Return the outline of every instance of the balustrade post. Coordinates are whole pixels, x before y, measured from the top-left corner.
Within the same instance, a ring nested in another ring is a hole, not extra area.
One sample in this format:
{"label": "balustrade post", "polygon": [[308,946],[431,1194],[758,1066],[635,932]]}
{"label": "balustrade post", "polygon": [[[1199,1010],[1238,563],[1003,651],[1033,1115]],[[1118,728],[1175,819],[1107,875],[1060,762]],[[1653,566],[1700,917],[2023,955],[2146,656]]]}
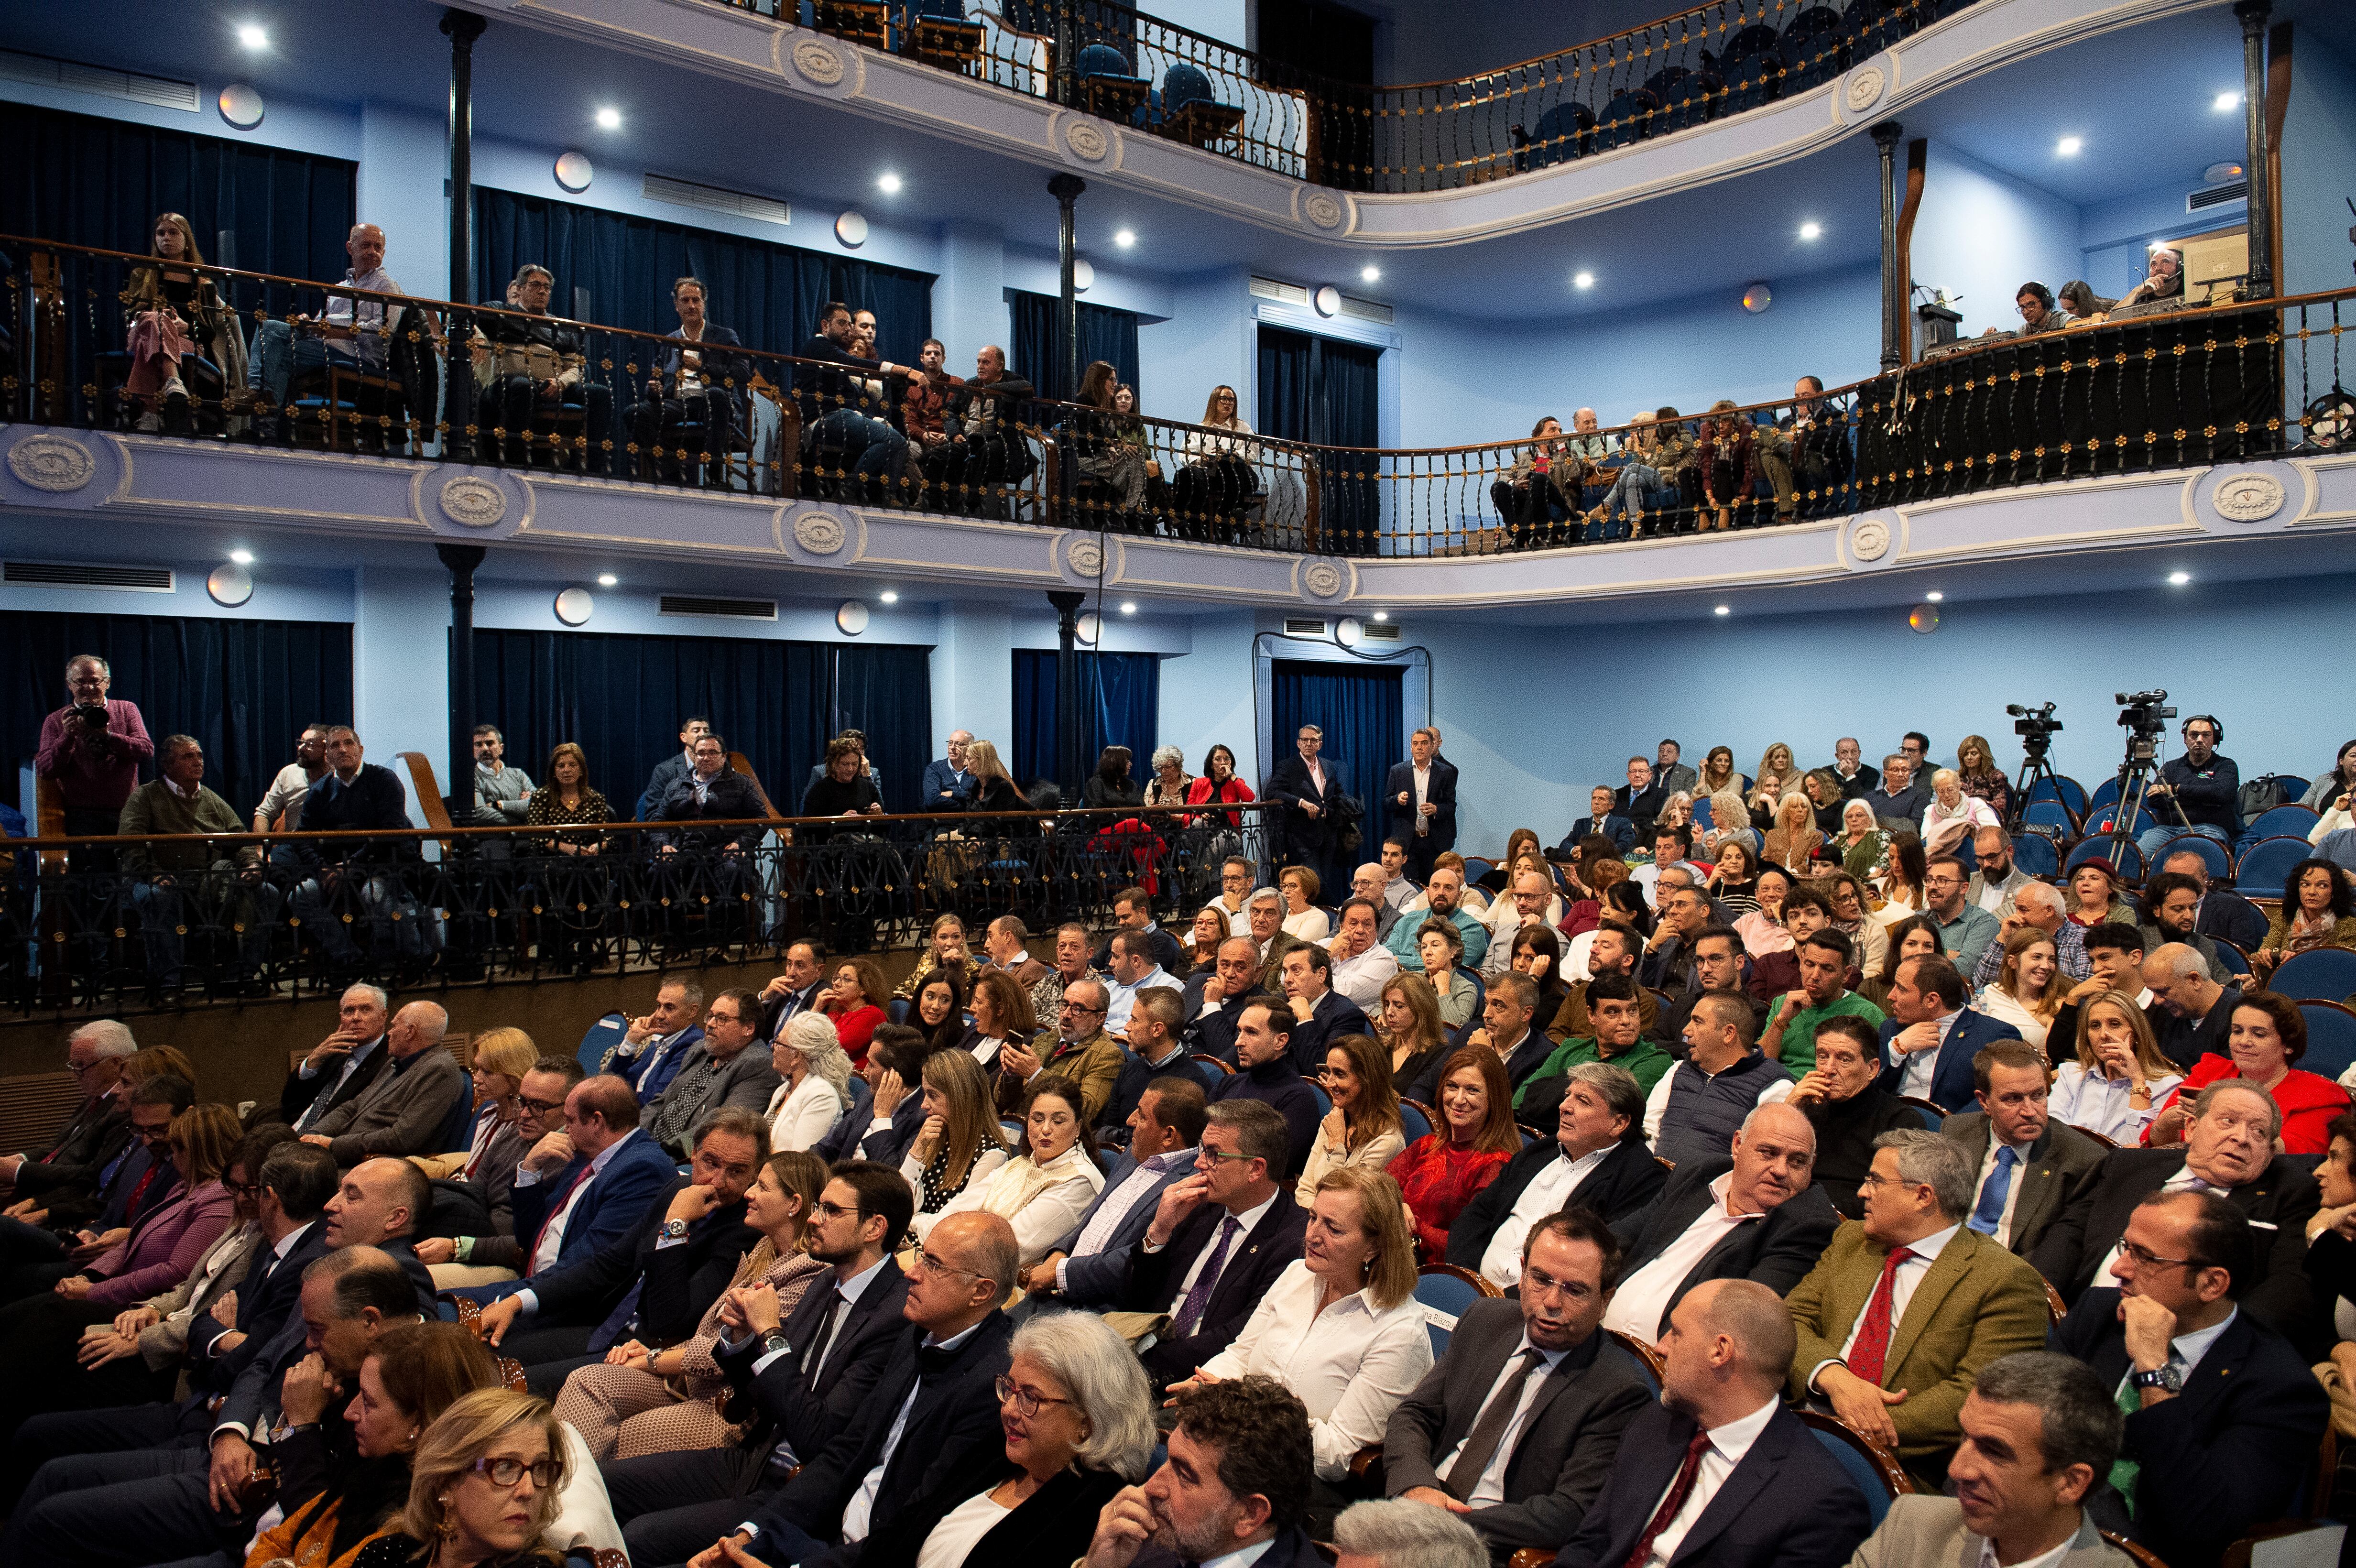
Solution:
{"label": "balustrade post", "polygon": [[2276,288],[2273,272],[2273,194],[2269,182],[2270,162],[2265,115],[2266,97],[2265,29],[2270,16],[2270,0],[2238,0],[2233,13],[2242,25],[2244,86],[2244,93],[2247,229],[2249,238],[2245,298],[2271,298]]}
{"label": "balustrade post", "polygon": [[1076,268],[1076,201],[1087,187],[1078,176],[1066,173],[1052,176],[1047,188],[1059,204],[1059,250],[1060,286],[1058,312],[1064,385],[1055,395],[1066,399],[1076,399],[1079,387],[1079,368]]}
{"label": "balustrade post", "polygon": [[451,573],[451,642],[448,663],[449,774],[445,784],[445,805],[452,825],[471,825],[474,811],[472,714],[475,699],[475,667],[473,641],[475,592],[474,573],[487,555],[485,546],[437,542],[436,554]]}
{"label": "balustrade post", "polygon": [[[453,41],[447,117],[450,258],[448,297],[454,302],[466,302],[472,265],[471,209],[471,57],[473,45],[486,28],[484,17],[469,12],[445,8],[439,29]],[[474,388],[471,355],[466,347],[473,330],[466,313],[454,310],[449,323],[444,421],[446,427],[442,455],[447,461],[466,440],[466,427],[474,418]]]}
{"label": "balustrade post", "polygon": [[1880,184],[1881,330],[1880,367],[1885,372],[1896,369],[1904,360],[1902,334],[1905,330],[1905,305],[1910,290],[1908,279],[1902,276],[1898,256],[1896,149],[1903,131],[1900,122],[1886,120],[1869,127],[1879,151]]}
{"label": "balustrade post", "polygon": [[1058,616],[1056,685],[1057,743],[1054,761],[1058,783],[1066,792],[1065,805],[1078,805],[1077,792],[1087,771],[1080,731],[1079,669],[1076,646],[1077,617],[1087,596],[1082,592],[1049,591],[1047,595]]}

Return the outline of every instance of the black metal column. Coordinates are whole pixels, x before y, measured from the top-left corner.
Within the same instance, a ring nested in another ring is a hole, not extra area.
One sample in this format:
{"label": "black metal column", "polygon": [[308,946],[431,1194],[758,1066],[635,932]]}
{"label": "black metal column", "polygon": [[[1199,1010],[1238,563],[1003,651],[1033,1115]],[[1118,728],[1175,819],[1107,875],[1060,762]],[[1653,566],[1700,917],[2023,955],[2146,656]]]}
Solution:
{"label": "black metal column", "polygon": [[1066,805],[1077,805],[1079,787],[1087,771],[1081,731],[1078,654],[1076,648],[1077,617],[1087,597],[1082,592],[1052,590],[1046,594],[1058,615],[1058,643],[1056,667],[1057,743],[1055,763],[1058,784],[1066,791]]}
{"label": "black metal column", "polygon": [[476,688],[473,641],[475,593],[474,573],[487,555],[485,546],[437,542],[436,554],[451,573],[451,635],[449,653],[448,698],[450,772],[446,783],[446,806],[453,825],[466,825],[473,816],[473,784],[472,716]]}
{"label": "black metal column", "polygon": [[1884,371],[1894,370],[1902,361],[1909,281],[1900,274],[1897,232],[1897,176],[1896,151],[1903,127],[1896,121],[1885,121],[1869,127],[1879,151],[1880,181],[1880,244],[1882,296],[1880,367]]}
{"label": "black metal column", "polygon": [[2266,92],[2265,31],[2271,10],[2269,0],[2238,0],[2233,11],[2242,25],[2244,48],[2246,208],[2249,260],[2245,286],[2249,298],[2266,298],[2274,295],[2273,256],[2273,195],[2269,181],[2270,163],[2265,116]]}
{"label": "black metal column", "polygon": [[[452,40],[450,91],[447,114],[450,261],[448,296],[454,302],[467,301],[472,263],[471,219],[471,50],[487,26],[483,17],[469,12],[445,8],[439,29]],[[474,419],[474,386],[471,357],[465,347],[472,330],[465,312],[454,312],[450,322],[444,416],[447,432],[443,442],[445,458],[467,442],[465,431]]]}
{"label": "black metal column", "polygon": [[1048,191],[1059,203],[1059,261],[1060,267],[1059,321],[1065,383],[1060,396],[1076,400],[1080,387],[1080,365],[1077,336],[1077,308],[1076,277],[1076,200],[1087,188],[1084,181],[1071,174],[1060,174],[1050,179]]}

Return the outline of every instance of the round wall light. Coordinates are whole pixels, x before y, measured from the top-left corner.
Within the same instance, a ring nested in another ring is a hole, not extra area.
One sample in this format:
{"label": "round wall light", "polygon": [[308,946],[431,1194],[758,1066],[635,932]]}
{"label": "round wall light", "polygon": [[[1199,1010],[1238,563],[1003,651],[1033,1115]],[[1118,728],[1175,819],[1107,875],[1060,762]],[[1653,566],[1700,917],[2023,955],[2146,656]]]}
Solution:
{"label": "round wall light", "polygon": [[1341,308],[1342,297],[1339,289],[1331,283],[1318,288],[1312,296],[1313,306],[1320,315],[1329,317],[1336,315]]}
{"label": "round wall light", "polygon": [[1908,617],[1909,628],[1920,635],[1929,635],[1934,633],[1941,624],[1942,613],[1937,605],[1927,603],[1915,605]]}
{"label": "round wall light", "polygon": [[1086,292],[1091,288],[1095,280],[1095,272],[1092,263],[1085,258],[1076,258],[1074,265],[1074,284],[1076,292]]}
{"label": "round wall light", "polygon": [[250,131],[262,123],[266,111],[261,94],[252,85],[238,83],[223,87],[217,100],[218,110],[223,121],[234,128]]}
{"label": "round wall light", "polygon": [[251,572],[242,565],[231,562],[214,568],[206,580],[207,593],[217,604],[230,608],[242,606],[251,599],[254,585]]}
{"label": "round wall light", "polygon": [[1343,617],[1335,624],[1335,639],[1338,645],[1345,648],[1356,648],[1365,639],[1365,626],[1363,622],[1355,617]]}
{"label": "round wall light", "polygon": [[1076,641],[1093,646],[1098,643],[1101,635],[1102,624],[1100,616],[1096,612],[1088,612],[1078,617],[1076,624],[1075,635]]}
{"label": "round wall light", "polygon": [[871,612],[864,603],[855,600],[844,602],[838,610],[834,618],[839,630],[846,635],[856,636],[866,631],[871,620]]}
{"label": "round wall light", "polygon": [[594,179],[594,171],[592,160],[584,154],[576,150],[565,152],[556,159],[553,167],[553,176],[558,184],[568,192],[579,193],[587,189]]}
{"label": "round wall light", "polygon": [[835,220],[834,232],[839,241],[846,247],[856,249],[864,243],[869,234],[869,222],[862,215],[855,211],[845,211]]}
{"label": "round wall light", "polygon": [[1762,280],[1747,285],[1740,300],[1743,309],[1752,314],[1763,313],[1771,307],[1773,299],[1771,285]]}
{"label": "round wall light", "polygon": [[594,612],[594,596],[586,588],[573,586],[558,592],[553,599],[553,612],[557,619],[565,626],[577,627],[588,623]]}

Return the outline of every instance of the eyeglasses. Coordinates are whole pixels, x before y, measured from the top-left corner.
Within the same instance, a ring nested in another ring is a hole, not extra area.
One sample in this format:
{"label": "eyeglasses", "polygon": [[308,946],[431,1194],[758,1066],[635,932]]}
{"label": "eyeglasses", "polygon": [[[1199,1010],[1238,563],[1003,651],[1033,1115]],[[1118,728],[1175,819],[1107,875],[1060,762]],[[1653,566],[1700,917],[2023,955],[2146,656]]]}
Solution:
{"label": "eyeglasses", "polygon": [[561,1100],[552,1102],[519,1095],[519,1103],[523,1108],[540,1116],[562,1109],[564,1102]]}
{"label": "eyeglasses", "polygon": [[842,1208],[822,1199],[814,1205],[813,1212],[821,1219],[832,1220],[854,1216],[860,1211],[855,1208]]}
{"label": "eyeglasses", "polygon": [[1050,1405],[1072,1405],[1076,1401],[1044,1396],[1013,1382],[1008,1375],[1001,1374],[995,1380],[995,1392],[1001,1403],[1012,1403],[1018,1413],[1025,1417],[1035,1417],[1043,1407]]}
{"label": "eyeglasses", "polygon": [[1928,1185],[1923,1183],[1910,1182],[1901,1178],[1894,1177],[1886,1178],[1875,1173],[1869,1173],[1859,1181],[1860,1189],[1878,1188],[1883,1186],[1913,1187],[1923,1187]]}
{"label": "eyeglasses", "polygon": [[236,1196],[248,1196],[258,1195],[262,1189],[262,1185],[259,1181],[246,1182],[233,1182],[223,1177],[221,1184],[226,1190]]}
{"label": "eyeglasses", "polygon": [[546,1490],[554,1486],[563,1473],[562,1462],[552,1457],[528,1463],[510,1456],[488,1456],[477,1459],[468,1468],[486,1477],[495,1487],[510,1488],[529,1473],[536,1488]]}
{"label": "eyeglasses", "polygon": [[1207,1158],[1215,1168],[1219,1162],[1248,1160],[1256,1157],[1241,1153],[1221,1151],[1205,1146],[1198,1147],[1197,1165]]}
{"label": "eyeglasses", "polygon": [[2138,1270],[2166,1266],[2198,1267],[2202,1266],[2194,1260],[2162,1257],[2134,1243],[2123,1241],[2119,1248],[2122,1258],[2131,1259]]}
{"label": "eyeglasses", "polygon": [[916,1260],[928,1273],[944,1273],[958,1275],[972,1278],[989,1280],[991,1276],[980,1272],[950,1265],[927,1249],[919,1249]]}
{"label": "eyeglasses", "polygon": [[1109,1011],[1108,1007],[1090,1007],[1069,1000],[1065,1000],[1059,1004],[1059,1011],[1083,1015],[1100,1014]]}
{"label": "eyeglasses", "polygon": [[78,1064],[69,1061],[69,1072],[78,1077],[84,1075],[102,1065],[108,1058],[100,1058],[85,1062]]}

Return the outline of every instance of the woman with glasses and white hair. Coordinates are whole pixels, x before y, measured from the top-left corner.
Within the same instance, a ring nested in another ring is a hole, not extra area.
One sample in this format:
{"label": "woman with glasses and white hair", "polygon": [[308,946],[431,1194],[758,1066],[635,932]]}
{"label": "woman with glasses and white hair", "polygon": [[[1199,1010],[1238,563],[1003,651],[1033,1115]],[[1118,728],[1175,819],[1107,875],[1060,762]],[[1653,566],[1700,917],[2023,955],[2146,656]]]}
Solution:
{"label": "woman with glasses and white hair", "polygon": [[1194,779],[1185,770],[1182,753],[1177,747],[1166,744],[1158,747],[1151,753],[1150,763],[1152,775],[1145,786],[1142,803],[1147,809],[1186,805]]}
{"label": "woman with glasses and white hair", "polygon": [[1123,1487],[1141,1483],[1149,1472],[1155,1437],[1148,1381],[1135,1354],[1098,1316],[1058,1310],[1033,1317],[1016,1330],[1009,1345],[1010,1365],[996,1380],[1004,1461],[986,1487],[928,1524],[929,1512],[880,1523],[856,1556],[857,1568],[991,1568],[1012,1563],[1064,1564],[1085,1556],[1101,1510]]}
{"label": "woman with glasses and white hair", "polygon": [[1955,769],[1941,768],[1932,775],[1933,800],[1925,807],[1922,827],[1922,844],[1926,857],[1952,853],[1981,827],[2001,827],[2001,822],[1986,801],[1972,796],[1964,790],[1961,774]]}
{"label": "woman with glasses and white hair", "polygon": [[421,1437],[412,1462],[412,1482],[400,1531],[374,1540],[359,1552],[353,1568],[560,1568],[563,1557],[542,1544],[542,1537],[556,1519],[569,1468],[564,1435],[547,1401],[502,1388],[479,1390],[452,1403]]}
{"label": "woman with glasses and white hair", "polygon": [[771,1065],[781,1080],[765,1112],[771,1125],[771,1147],[777,1151],[809,1149],[821,1140],[852,1100],[850,1083],[855,1069],[839,1042],[834,1023],[828,1016],[811,1009],[796,1015],[771,1048]]}

